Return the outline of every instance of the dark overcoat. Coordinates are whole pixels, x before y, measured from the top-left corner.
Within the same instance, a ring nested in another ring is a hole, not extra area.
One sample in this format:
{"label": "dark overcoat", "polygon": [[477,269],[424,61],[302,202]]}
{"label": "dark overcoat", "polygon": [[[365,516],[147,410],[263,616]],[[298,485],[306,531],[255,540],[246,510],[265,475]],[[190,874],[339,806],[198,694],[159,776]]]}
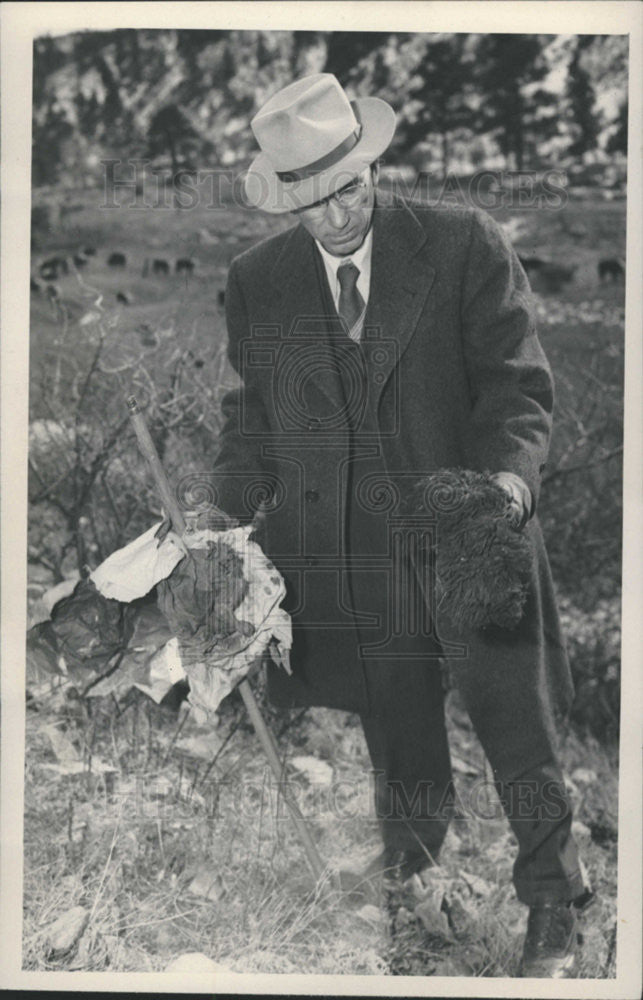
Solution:
{"label": "dark overcoat", "polygon": [[[294,677],[271,676],[271,695],[280,704],[319,704],[364,712],[369,710],[369,670],[393,663],[398,654],[380,614],[391,594],[391,544],[398,500],[410,482],[435,469],[453,467],[518,473],[529,486],[536,505],[549,444],[553,398],[552,374],[536,335],[532,297],[525,274],[501,229],[484,211],[411,205],[379,195],[374,213],[371,283],[362,341],[357,350],[342,331],[337,334],[314,240],[300,224],[255,246],[232,261],[226,292],[229,356],[243,383],[224,399],[225,424],[214,474],[217,502],[231,513],[248,516],[262,499],[268,508],[263,544],[288,582],[288,607],[295,623]],[[439,650],[450,655],[463,684],[476,685],[476,699],[487,702],[492,715],[496,686],[515,685],[521,703],[537,700],[547,716],[567,709],[572,691],[547,558],[536,515],[525,528],[533,545],[532,575],[526,611],[517,630],[490,629],[456,637],[465,647],[440,642],[440,624],[431,623],[426,641],[427,670]],[[405,643],[402,624],[397,651],[418,654],[418,643]],[[371,629],[373,654],[363,655]]]}

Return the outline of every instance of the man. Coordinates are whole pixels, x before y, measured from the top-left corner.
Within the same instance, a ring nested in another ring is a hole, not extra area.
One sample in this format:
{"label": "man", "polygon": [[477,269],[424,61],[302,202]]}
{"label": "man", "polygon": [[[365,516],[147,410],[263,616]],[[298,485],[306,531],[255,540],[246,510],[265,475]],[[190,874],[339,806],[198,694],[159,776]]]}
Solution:
{"label": "man", "polygon": [[[224,400],[225,425],[215,471],[218,503],[234,515],[249,516],[261,500],[266,511],[264,546],[285,576],[294,628],[293,677],[274,671],[269,675],[270,696],[280,705],[321,705],[359,712],[376,776],[376,803],[385,847],[377,865],[405,877],[437,858],[452,809],[452,782],[444,718],[440,657],[451,656],[461,694],[493,770],[495,784],[519,845],[513,876],[518,897],[531,908],[521,974],[567,978],[575,973],[576,908],[585,891],[571,828],[571,809],[555,752],[554,718],[568,707],[572,689],[545,551],[535,513],[549,440],[553,400],[550,370],[535,334],[529,285],[514,253],[495,224],[481,211],[410,206],[376,192],[377,161],[394,137],[395,114],[386,103],[373,97],[350,101],[332,74],[316,74],[295,82],[271,98],[251,122],[260,150],[244,182],[249,203],[271,213],[291,212],[296,226],[259,244],[232,262],[226,294],[230,358],[243,383]],[[533,552],[531,581],[523,619],[515,631],[490,628],[446,643],[436,622],[414,603],[419,553],[416,534],[404,522],[401,499],[421,476],[443,467],[489,471],[511,499],[516,521],[529,538]]]}

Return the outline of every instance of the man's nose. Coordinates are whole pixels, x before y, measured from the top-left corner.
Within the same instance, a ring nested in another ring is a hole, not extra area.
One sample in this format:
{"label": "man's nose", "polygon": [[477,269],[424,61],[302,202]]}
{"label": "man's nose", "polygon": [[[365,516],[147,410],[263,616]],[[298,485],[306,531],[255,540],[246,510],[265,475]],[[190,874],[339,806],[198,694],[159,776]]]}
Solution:
{"label": "man's nose", "polygon": [[338,229],[344,228],[348,220],[348,211],[332,197],[328,204],[328,219],[333,228]]}

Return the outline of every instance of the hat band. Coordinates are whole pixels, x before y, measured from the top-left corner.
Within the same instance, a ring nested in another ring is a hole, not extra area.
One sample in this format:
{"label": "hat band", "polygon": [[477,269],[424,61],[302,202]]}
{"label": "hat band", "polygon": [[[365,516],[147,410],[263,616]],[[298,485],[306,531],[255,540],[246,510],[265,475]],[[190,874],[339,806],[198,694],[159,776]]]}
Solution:
{"label": "hat band", "polygon": [[277,177],[284,183],[292,183],[310,178],[333,166],[355,147],[361,135],[362,125],[358,124],[353,132],[328,154],[304,167],[289,171],[276,172]]}

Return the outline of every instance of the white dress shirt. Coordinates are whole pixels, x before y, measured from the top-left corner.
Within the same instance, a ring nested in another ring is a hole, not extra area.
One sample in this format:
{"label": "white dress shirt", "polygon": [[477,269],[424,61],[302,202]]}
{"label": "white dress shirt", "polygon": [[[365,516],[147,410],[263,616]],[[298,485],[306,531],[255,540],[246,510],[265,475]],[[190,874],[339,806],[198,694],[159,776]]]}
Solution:
{"label": "white dress shirt", "polygon": [[319,241],[315,240],[324,264],[329,285],[336,309],[339,305],[340,285],[337,276],[337,271],[340,266],[350,261],[357,267],[360,273],[357,282],[357,287],[366,306],[368,302],[370,284],[373,232],[371,228],[361,246],[350,255],[341,257],[332,255],[326,251]]}

